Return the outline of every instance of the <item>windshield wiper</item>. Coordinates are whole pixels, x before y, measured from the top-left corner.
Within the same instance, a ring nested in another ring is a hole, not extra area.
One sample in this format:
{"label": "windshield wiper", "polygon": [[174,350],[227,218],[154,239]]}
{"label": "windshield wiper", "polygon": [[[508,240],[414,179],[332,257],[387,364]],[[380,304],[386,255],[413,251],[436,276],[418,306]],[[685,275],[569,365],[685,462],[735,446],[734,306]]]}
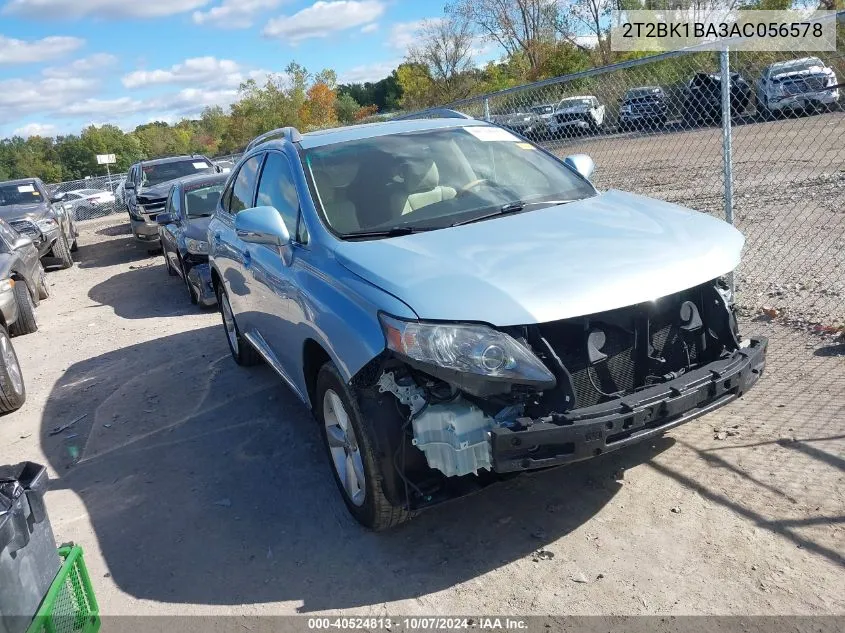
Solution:
{"label": "windshield wiper", "polygon": [[390,237],[406,235],[426,231],[434,230],[434,227],[396,226],[384,229],[369,230],[344,233],[342,238],[355,238],[359,237],[363,238],[372,237]]}
{"label": "windshield wiper", "polygon": [[512,213],[523,211],[526,207],[540,205],[554,206],[573,202],[574,200],[531,201],[529,202],[517,200],[503,205],[493,212],[465,220],[459,220],[449,225],[452,227],[459,226],[473,223]]}

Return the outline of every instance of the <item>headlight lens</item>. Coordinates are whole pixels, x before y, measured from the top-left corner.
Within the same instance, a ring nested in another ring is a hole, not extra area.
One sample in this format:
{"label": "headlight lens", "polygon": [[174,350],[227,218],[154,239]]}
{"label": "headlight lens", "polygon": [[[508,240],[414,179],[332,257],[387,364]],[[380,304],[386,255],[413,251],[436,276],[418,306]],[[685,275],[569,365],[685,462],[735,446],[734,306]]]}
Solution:
{"label": "headlight lens", "polygon": [[186,241],[186,247],[189,253],[194,254],[208,254],[209,249],[207,241],[199,240],[188,238]]}
{"label": "headlight lens", "polygon": [[58,225],[57,221],[52,218],[43,218],[36,221],[36,223],[40,230],[47,231],[55,229]]}
{"label": "headlight lens", "polygon": [[484,325],[439,323],[412,321],[406,321],[385,315],[380,316],[388,348],[410,359],[454,371],[505,380],[511,379],[517,382],[530,382],[555,383],[554,376],[533,353],[530,349],[510,336]]}

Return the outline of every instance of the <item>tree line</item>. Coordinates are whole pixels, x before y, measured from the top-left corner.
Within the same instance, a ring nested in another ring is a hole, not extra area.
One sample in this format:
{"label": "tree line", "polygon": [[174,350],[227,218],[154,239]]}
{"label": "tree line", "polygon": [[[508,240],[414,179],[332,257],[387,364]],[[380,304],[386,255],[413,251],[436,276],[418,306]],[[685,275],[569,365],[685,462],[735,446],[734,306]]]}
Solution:
{"label": "tree line", "polygon": [[[115,171],[124,171],[137,160],[170,155],[196,153],[214,157],[241,151],[253,137],[268,130],[289,125],[304,131],[365,121],[377,114],[425,108],[641,56],[638,52],[621,53],[610,50],[609,17],[612,9],[673,8],[678,0],[452,0],[444,9],[442,17],[423,23],[402,63],[386,77],[376,82],[338,84],[336,72],[328,68],[314,75],[293,61],[281,73],[270,75],[262,85],[251,79],[240,86],[238,97],[229,107],[207,106],[197,119],[185,119],[173,124],[159,121],[141,125],[128,133],[113,125],[89,126],[79,134],[46,138],[37,136],[0,139],[0,180],[37,176],[48,182],[72,180],[105,173],[96,163],[96,154],[116,154]],[[789,9],[793,0],[714,0],[721,7],[726,1],[735,8]],[[678,81],[690,70],[681,66],[690,60],[668,60],[652,69],[668,81]],[[488,45],[501,54],[495,61],[479,64],[480,49]],[[822,8],[834,8],[845,0],[821,0]],[[703,58],[703,66],[713,65]]]}

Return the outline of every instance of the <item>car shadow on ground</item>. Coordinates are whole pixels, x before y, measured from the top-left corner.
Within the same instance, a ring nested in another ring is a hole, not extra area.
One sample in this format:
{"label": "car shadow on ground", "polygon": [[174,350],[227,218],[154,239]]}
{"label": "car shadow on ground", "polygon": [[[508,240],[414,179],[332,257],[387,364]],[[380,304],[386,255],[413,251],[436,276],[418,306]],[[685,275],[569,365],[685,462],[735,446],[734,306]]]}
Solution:
{"label": "car shadow on ground", "polygon": [[128,225],[107,226],[95,231],[99,235],[115,236],[115,239],[90,243],[86,240],[80,240],[79,249],[73,254],[78,266],[84,269],[106,267],[139,261],[151,257],[146,246],[137,242],[129,232]]}
{"label": "car shadow on ground", "polygon": [[[226,604],[301,601],[303,612],[358,607],[423,595],[442,590],[519,559],[533,565],[532,554],[579,527],[609,503],[622,485],[615,478],[620,469],[647,461],[674,443],[663,437],[591,461],[503,482],[477,494],[427,511],[403,527],[377,534],[364,530],[349,517],[335,487],[316,425],[307,410],[267,367],[240,368],[230,359],[221,327],[206,327],[113,351],[72,365],[53,389],[45,407],[40,431],[43,450],[59,477],[50,487],[75,491],[84,502],[110,574],[120,589],[137,598],[173,603]],[[51,436],[50,431],[85,414],[70,430]]]}
{"label": "car shadow on ground", "polygon": [[117,274],[94,286],[89,290],[88,297],[99,304],[112,306],[116,315],[128,319],[142,319],[160,317],[173,317],[201,313],[203,309],[191,304],[186,286],[180,277],[168,275],[161,255],[139,263],[131,270]]}

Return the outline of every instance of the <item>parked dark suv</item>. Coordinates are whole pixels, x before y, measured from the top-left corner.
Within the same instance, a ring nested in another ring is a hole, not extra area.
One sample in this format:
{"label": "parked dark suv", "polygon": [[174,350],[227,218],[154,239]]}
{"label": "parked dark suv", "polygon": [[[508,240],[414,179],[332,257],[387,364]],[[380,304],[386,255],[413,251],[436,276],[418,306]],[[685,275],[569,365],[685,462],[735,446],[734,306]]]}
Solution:
{"label": "parked dark suv", "polygon": [[[713,123],[721,121],[721,75],[717,73],[712,73],[699,72],[694,75],[687,86],[684,98],[683,111],[684,121],[690,124]],[[751,100],[752,90],[746,80],[739,73],[735,72],[730,75],[731,84],[730,105],[732,118],[744,114]]]}
{"label": "parked dark suv", "polygon": [[164,158],[138,162],[130,167],[125,186],[125,196],[132,232],[135,238],[142,242],[151,244],[152,248],[157,248],[159,243],[159,231],[156,216],[164,211],[166,200],[174,181],[189,175],[221,171],[207,157],[197,155]]}
{"label": "parked dark suv", "polygon": [[629,129],[637,127],[658,128],[666,125],[668,110],[666,96],[662,88],[653,86],[633,88],[627,91],[620,107],[619,124],[624,129]]}

